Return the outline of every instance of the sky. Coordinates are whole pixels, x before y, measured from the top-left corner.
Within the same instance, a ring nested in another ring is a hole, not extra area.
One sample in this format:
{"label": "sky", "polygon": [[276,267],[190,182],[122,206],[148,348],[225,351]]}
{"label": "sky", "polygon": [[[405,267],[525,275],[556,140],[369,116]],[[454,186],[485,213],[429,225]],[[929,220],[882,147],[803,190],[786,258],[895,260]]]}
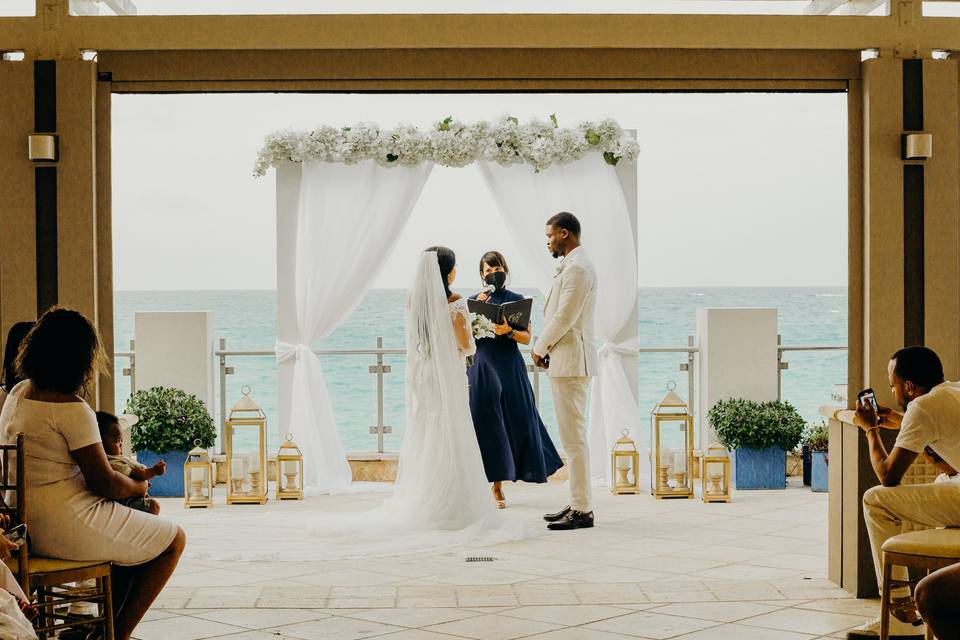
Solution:
{"label": "sky", "polygon": [[[837,94],[618,94],[293,94],[117,95],[113,97],[113,210],[115,285],[119,290],[272,289],[276,287],[275,173],[255,179],[251,170],[265,134],[281,128],[309,129],[324,124],[343,126],[369,120],[387,128],[406,121],[424,127],[451,114],[461,120],[491,119],[506,113],[525,119],[556,114],[561,126],[609,116],[636,132],[642,150],[638,162],[638,283],[645,287],[771,286],[846,286],[846,95]],[[457,251],[462,286],[472,287],[476,262],[487,249],[501,250],[511,263],[513,287],[532,285],[528,261],[512,241],[475,166],[463,168],[435,168],[375,287],[400,288],[408,285],[418,252],[428,245],[445,244]]]}

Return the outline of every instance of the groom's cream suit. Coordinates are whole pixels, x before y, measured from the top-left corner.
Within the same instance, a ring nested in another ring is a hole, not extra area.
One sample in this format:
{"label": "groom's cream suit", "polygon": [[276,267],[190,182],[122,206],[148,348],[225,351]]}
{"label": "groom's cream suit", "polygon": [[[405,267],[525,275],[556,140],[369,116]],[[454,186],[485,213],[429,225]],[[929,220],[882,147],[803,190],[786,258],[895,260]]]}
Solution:
{"label": "groom's cream suit", "polygon": [[533,348],[536,355],[549,356],[548,374],[551,383],[561,441],[567,456],[571,494],[571,508],[576,511],[591,512],[589,457],[585,424],[586,396],[590,377],[596,375],[598,368],[598,355],[593,339],[594,314],[597,279],[593,266],[582,247],[578,247],[569,253],[559,266],[543,310],[546,323]]}

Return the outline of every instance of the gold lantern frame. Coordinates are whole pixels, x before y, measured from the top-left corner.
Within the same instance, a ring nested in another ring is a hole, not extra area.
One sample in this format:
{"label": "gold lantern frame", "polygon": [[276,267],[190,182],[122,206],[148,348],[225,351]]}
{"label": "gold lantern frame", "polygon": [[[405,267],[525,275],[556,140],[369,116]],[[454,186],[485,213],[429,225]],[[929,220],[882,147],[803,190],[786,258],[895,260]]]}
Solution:
{"label": "gold lantern frame", "polygon": [[[675,392],[676,385],[672,381],[667,384],[667,393],[651,412],[651,449],[650,454],[652,466],[650,477],[650,492],[656,499],[671,498],[694,499],[693,468],[694,453],[693,446],[693,416],[689,413],[688,406]],[[674,482],[679,486],[670,487],[668,483],[670,479],[664,472],[665,467],[661,458],[661,424],[682,422],[681,430],[685,433],[684,442],[685,450],[685,470],[682,484],[676,477],[679,473],[675,472]]]}
{"label": "gold lantern frame", "polygon": [[[292,435],[288,433],[284,442],[279,447],[276,459],[277,469],[275,495],[277,500],[300,500],[304,499],[303,486],[304,475],[303,470],[303,453],[293,440]],[[295,476],[297,481],[294,489],[290,489],[291,479],[292,474],[286,473],[286,463],[295,463],[297,471]]]}
{"label": "gold lantern frame", "polygon": [[[267,489],[268,485],[266,441],[266,416],[250,396],[250,387],[245,385],[241,389],[243,396],[231,410],[230,415],[225,424],[225,438],[227,489],[227,504],[265,504],[268,500]],[[250,491],[244,491],[242,487],[247,477],[234,478],[234,469],[233,442],[236,429],[256,429],[258,444],[257,467],[250,470]]]}
{"label": "gold lantern frame", "polygon": [[[621,436],[615,444],[611,454],[611,491],[614,495],[635,494],[640,494],[639,471],[639,452],[634,441],[629,436],[629,430],[624,429]],[[618,477],[619,467],[617,461],[628,458],[633,476],[632,482],[626,482],[626,473],[622,482]]]}
{"label": "gold lantern frame", "polygon": [[[187,458],[184,464],[184,508],[213,508],[213,468],[208,451],[200,446],[201,442],[198,438],[195,442],[195,447],[187,454]],[[192,477],[193,470],[204,470],[205,481],[194,481]],[[206,495],[202,492],[206,488]],[[194,482],[200,482],[196,486]]]}
{"label": "gold lantern frame", "polygon": [[[728,450],[714,443],[703,454],[701,458],[701,485],[702,499],[704,503],[723,502],[729,503],[732,499],[730,493],[731,483],[731,458]],[[711,490],[710,485],[714,483],[714,479],[709,473],[710,465],[718,465],[722,465],[722,491]]]}

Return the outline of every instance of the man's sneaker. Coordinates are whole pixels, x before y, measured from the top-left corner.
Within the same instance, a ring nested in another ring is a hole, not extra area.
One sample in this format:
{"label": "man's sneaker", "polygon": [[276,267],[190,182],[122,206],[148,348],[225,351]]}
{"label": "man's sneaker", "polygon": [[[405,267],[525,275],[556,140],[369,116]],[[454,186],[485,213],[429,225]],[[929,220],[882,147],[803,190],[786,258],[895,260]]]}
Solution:
{"label": "man's sneaker", "polygon": [[[924,626],[922,623],[915,625],[901,621],[895,617],[890,615],[889,640],[915,640],[924,638]],[[878,617],[861,626],[847,632],[847,640],[877,640],[880,636],[880,617]]]}

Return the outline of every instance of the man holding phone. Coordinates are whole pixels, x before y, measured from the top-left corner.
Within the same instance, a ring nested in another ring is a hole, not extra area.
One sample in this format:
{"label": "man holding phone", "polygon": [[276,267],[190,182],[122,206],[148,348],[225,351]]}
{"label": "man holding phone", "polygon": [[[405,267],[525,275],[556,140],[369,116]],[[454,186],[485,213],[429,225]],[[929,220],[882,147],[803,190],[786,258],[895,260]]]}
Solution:
{"label": "man holding phone", "polygon": [[[868,490],[863,497],[864,516],[871,544],[877,578],[881,577],[880,550],[886,540],[905,531],[960,525],[960,481],[900,486],[902,478],[916,458],[928,446],[953,468],[960,464],[960,384],[944,380],[942,364],[936,353],[923,346],[910,346],[895,353],[888,364],[888,375],[891,392],[904,413],[879,405],[869,389],[858,395],[855,423],[865,432],[872,466],[881,484]],[[923,637],[923,627],[908,588],[894,588],[890,639]],[[848,638],[879,638],[879,618],[847,634]],[[895,444],[888,453],[880,437],[881,428],[899,430]],[[894,580],[906,580],[906,567],[894,567]]]}

